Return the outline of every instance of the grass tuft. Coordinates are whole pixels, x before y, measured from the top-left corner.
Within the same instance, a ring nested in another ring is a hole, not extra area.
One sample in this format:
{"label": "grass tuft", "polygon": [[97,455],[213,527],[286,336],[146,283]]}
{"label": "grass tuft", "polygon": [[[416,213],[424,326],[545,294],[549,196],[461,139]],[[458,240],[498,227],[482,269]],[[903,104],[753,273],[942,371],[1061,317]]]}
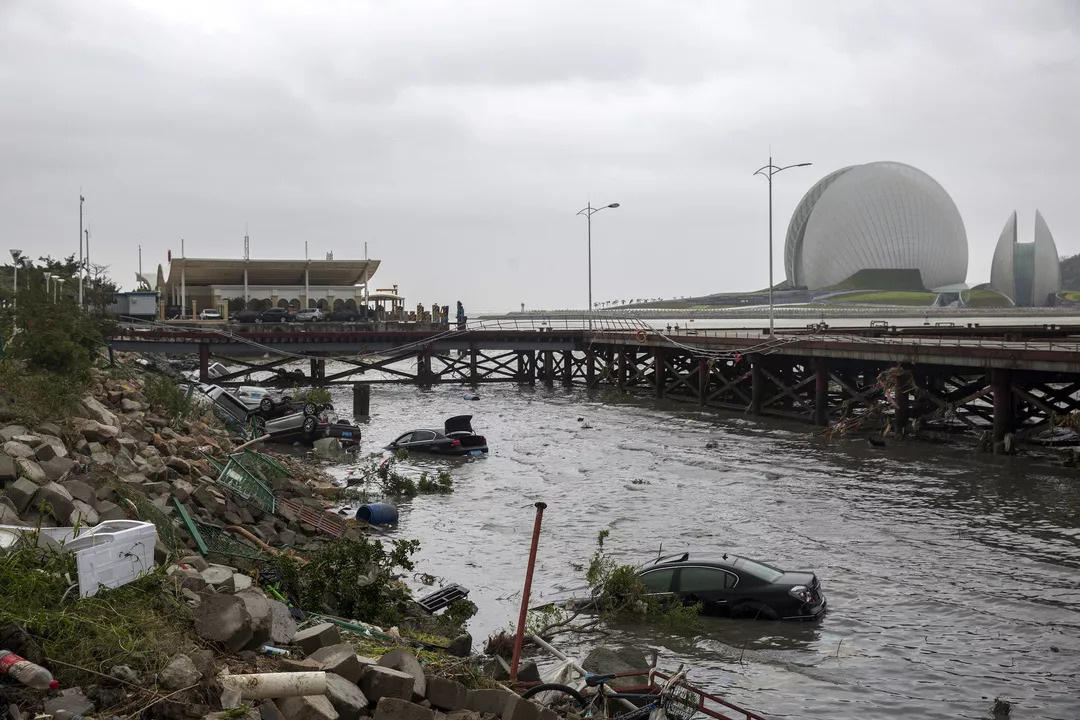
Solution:
{"label": "grass tuft", "polygon": [[62,687],[99,683],[102,679],[93,673],[107,674],[114,665],[127,665],[141,675],[154,676],[172,656],[188,643],[189,623],[185,606],[164,590],[160,569],[120,588],[99,591],[94,597],[80,598],[76,590],[65,594],[76,577],[74,555],[29,548],[17,548],[0,557],[0,588],[4,589],[4,602],[0,604],[0,624],[16,623],[37,640],[46,656],[66,664],[46,662]]}

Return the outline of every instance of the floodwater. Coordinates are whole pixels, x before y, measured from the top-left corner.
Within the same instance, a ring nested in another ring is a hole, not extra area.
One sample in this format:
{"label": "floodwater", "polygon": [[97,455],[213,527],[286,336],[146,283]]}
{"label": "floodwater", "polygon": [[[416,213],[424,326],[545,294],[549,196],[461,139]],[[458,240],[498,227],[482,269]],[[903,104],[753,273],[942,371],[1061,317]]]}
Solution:
{"label": "floodwater", "polygon": [[[624,562],[642,562],[663,550],[721,549],[819,574],[831,610],[815,625],[707,618],[694,632],[644,626],[617,630],[612,642],[657,647],[666,669],[686,662],[692,682],[772,718],[986,718],[996,696],[1013,702],[1012,718],[1080,718],[1080,479],[1075,473],[1014,458],[1004,461],[956,448],[897,443],[879,449],[855,438],[831,443],[809,433],[811,428],[620,395],[505,385],[482,385],[480,402],[463,401],[461,385],[422,390],[409,386],[377,385],[372,390],[372,418],[364,429],[363,452],[371,452],[411,427],[438,426],[449,415],[470,413],[492,448],[488,457],[466,461],[411,458],[410,464],[431,469],[450,463],[456,483],[453,495],[420,497],[404,505],[398,535],[422,541],[416,570],[467,586],[480,611],[470,625],[476,643],[516,621],[537,500],[547,502],[534,584],[533,603],[561,589],[580,585],[599,530],[611,530],[607,546]],[[347,389],[333,390],[339,407],[351,407]]]}

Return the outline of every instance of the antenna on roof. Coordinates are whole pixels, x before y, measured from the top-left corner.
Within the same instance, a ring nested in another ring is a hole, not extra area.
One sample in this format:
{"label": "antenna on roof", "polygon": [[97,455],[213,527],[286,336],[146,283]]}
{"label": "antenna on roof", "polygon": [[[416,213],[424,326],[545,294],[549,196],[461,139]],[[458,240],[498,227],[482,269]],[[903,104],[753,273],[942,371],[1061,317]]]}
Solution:
{"label": "antenna on roof", "polygon": [[248,227],[246,222],[245,225],[244,248],[244,253],[243,257],[245,261],[249,259],[249,251],[250,247],[249,242]]}
{"label": "antenna on roof", "polygon": [[657,562],[660,560],[662,552],[662,541],[658,549]]}

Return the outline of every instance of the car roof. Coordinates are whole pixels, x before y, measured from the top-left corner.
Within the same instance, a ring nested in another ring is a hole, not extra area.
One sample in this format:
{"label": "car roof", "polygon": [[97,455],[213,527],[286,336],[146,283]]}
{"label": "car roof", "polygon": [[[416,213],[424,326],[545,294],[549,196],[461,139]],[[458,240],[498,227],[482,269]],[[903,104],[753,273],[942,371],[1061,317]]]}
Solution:
{"label": "car roof", "polygon": [[745,560],[767,566],[783,572],[782,569],[770,564],[748,558],[732,553],[698,552],[683,552],[660,557],[643,565],[639,569],[644,570],[659,567],[673,567],[691,564],[704,564],[722,567],[735,568],[740,560]]}

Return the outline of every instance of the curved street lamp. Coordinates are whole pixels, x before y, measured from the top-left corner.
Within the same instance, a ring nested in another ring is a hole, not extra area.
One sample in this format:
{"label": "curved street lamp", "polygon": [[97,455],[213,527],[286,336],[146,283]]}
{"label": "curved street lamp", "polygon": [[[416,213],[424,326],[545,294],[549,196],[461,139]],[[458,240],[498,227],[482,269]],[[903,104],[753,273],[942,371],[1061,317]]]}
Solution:
{"label": "curved street lamp", "polygon": [[592,328],[592,314],[593,310],[592,299],[591,256],[591,219],[592,215],[604,209],[621,207],[619,203],[612,203],[601,207],[593,208],[590,201],[587,207],[579,211],[576,215],[585,215],[587,219],[588,231],[588,301],[589,327]]}
{"label": "curved street lamp", "polygon": [[[47,280],[50,279],[52,280],[51,288],[52,286],[52,292],[54,303],[56,299],[56,291],[58,283],[60,276],[53,274],[47,274]],[[48,283],[47,285],[47,292],[48,290]]]}
{"label": "curved street lamp", "polygon": [[789,168],[809,166],[813,163],[800,163],[781,167],[774,164],[770,153],[769,163],[755,171],[754,175],[761,175],[766,178],[768,182],[769,204],[769,332],[770,338],[774,333],[773,273],[773,224],[772,201],[772,179],[774,175]]}

